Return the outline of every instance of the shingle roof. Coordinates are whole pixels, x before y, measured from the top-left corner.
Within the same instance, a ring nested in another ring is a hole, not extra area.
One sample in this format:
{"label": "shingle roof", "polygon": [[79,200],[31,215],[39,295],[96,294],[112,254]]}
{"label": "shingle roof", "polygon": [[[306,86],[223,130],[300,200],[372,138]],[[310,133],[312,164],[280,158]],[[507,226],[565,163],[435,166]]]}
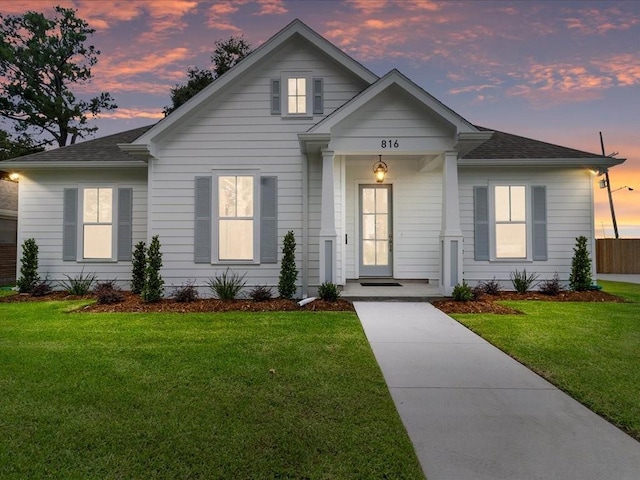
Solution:
{"label": "shingle roof", "polygon": [[[589,158],[607,158],[600,155],[556,145],[532,139],[498,131],[493,131],[495,132],[490,139],[463,156],[466,159],[544,159],[558,158],[556,159],[578,158],[582,159]],[[478,129],[486,131],[491,129],[477,126]]]}
{"label": "shingle roof", "polygon": [[32,154],[3,161],[0,165],[5,164],[9,165],[13,162],[27,163],[30,162],[55,162],[112,161],[128,161],[135,160],[135,158],[120,150],[117,145],[121,143],[130,143],[150,129],[154,125],[149,125],[103,137],[59,148]]}

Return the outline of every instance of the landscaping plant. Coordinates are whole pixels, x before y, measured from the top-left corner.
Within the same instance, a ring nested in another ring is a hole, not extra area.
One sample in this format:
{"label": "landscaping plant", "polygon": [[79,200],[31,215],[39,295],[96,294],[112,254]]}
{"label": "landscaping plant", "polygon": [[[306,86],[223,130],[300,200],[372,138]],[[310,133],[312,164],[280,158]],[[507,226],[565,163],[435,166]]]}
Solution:
{"label": "landscaping plant", "polygon": [[455,301],[465,302],[473,300],[474,296],[473,291],[469,285],[463,280],[462,284],[458,284],[453,288],[452,296]]}
{"label": "landscaping plant", "polygon": [[84,273],[84,267],[80,273],[74,277],[66,274],[64,275],[67,279],[59,282],[59,286],[70,295],[84,296],[90,292],[92,286],[96,280],[96,276],[94,272],[86,275]]}
{"label": "landscaping plant", "polygon": [[48,294],[52,291],[51,283],[47,275],[44,279],[39,280],[34,286],[31,291],[31,295],[34,297],[40,297],[44,296]]}
{"label": "landscaping plant", "polygon": [[177,288],[172,292],[171,296],[176,302],[181,303],[188,303],[196,301],[199,297],[198,290],[194,285],[196,281],[188,281],[187,283]]}
{"label": "landscaping plant", "polygon": [[214,294],[218,299],[227,301],[236,299],[247,281],[243,281],[246,274],[239,275],[228,268],[221,275],[217,275],[213,278],[209,279],[207,283]]}
{"label": "landscaping plant", "polygon": [[296,244],[293,230],[289,231],[285,236],[283,242],[283,255],[279,279],[278,290],[281,297],[287,299],[291,299],[295,296],[297,289],[296,284],[298,273],[295,262],[295,250]]}
{"label": "landscaping plant", "polygon": [[162,254],[160,248],[159,235],[154,235],[147,251],[147,262],[145,270],[145,279],[143,288],[141,294],[143,301],[150,303],[157,302],[162,298],[164,289],[164,281],[159,273],[162,266]]}
{"label": "landscaping plant", "polygon": [[257,285],[248,294],[251,299],[256,302],[266,301],[272,299],[272,291],[270,287],[265,286],[261,285]]}
{"label": "landscaping plant", "polygon": [[546,295],[552,296],[556,296],[563,292],[565,289],[561,283],[559,277],[556,272],[551,280],[547,279],[541,282],[539,288],[540,292]]}
{"label": "landscaping plant", "polygon": [[539,274],[533,273],[528,275],[525,268],[522,272],[516,270],[510,274],[511,280],[515,291],[521,294],[527,293],[528,291],[532,289],[535,284]]}
{"label": "landscaping plant", "polygon": [[123,293],[121,289],[116,285],[114,281],[107,281],[103,282],[97,283],[96,287],[92,290],[97,299],[97,304],[114,304],[122,302],[125,298]]}
{"label": "landscaping plant", "polygon": [[592,284],[591,261],[587,246],[587,239],[584,235],[576,238],[576,245],[574,248],[574,253],[572,261],[571,273],[569,279],[569,284],[571,289],[577,291],[582,291],[589,290]]}
{"label": "landscaping plant", "polygon": [[485,294],[490,295],[497,295],[503,290],[500,284],[495,277],[489,281],[482,282],[477,286],[478,290]]}
{"label": "landscaping plant", "polygon": [[144,287],[146,266],[146,253],[145,242],[141,241],[137,243],[133,252],[132,269],[131,292],[135,294],[141,294]]}
{"label": "landscaping plant", "polygon": [[325,301],[332,302],[336,302],[340,295],[340,292],[337,285],[331,282],[323,282],[318,288],[318,294],[319,298]]}
{"label": "landscaping plant", "polygon": [[22,256],[21,261],[20,276],[17,281],[17,285],[19,293],[31,293],[33,289],[40,280],[37,270],[38,270],[38,247],[34,238],[29,238],[23,242],[22,249]]}

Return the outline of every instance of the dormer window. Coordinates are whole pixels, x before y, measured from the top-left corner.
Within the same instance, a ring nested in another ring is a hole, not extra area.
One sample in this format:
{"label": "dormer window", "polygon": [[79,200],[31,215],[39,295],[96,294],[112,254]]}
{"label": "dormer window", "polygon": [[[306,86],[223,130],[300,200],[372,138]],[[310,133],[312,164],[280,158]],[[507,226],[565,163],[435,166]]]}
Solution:
{"label": "dormer window", "polygon": [[323,114],[323,80],[320,78],[312,78],[311,72],[284,72],[280,79],[275,79],[271,80],[271,113],[274,115],[282,115],[283,118],[290,117],[302,117],[309,118],[317,114]]}

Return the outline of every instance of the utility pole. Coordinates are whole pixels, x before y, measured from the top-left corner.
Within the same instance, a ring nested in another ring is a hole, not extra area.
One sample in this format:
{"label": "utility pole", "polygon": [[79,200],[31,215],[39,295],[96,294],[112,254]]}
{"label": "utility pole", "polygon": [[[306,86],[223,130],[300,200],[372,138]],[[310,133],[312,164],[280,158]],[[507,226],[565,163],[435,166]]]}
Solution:
{"label": "utility pole", "polygon": [[[612,193],[610,185],[608,169],[605,169],[605,179],[608,195],[610,207],[613,226],[614,230],[615,238],[618,240],[619,236],[617,224],[614,208]],[[603,132],[599,132],[602,152],[602,157],[606,156],[602,133]]]}

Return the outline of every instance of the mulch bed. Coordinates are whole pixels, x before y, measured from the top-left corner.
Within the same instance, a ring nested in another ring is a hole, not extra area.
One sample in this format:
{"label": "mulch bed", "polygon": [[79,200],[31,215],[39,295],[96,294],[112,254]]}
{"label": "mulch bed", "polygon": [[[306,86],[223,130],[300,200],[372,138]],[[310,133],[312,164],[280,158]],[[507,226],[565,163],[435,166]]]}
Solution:
{"label": "mulch bed", "polygon": [[523,313],[515,309],[495,302],[507,300],[530,301],[581,302],[609,302],[624,303],[625,299],[600,291],[594,290],[581,292],[571,291],[563,292],[556,296],[545,295],[539,292],[528,292],[524,294],[520,294],[516,292],[501,292],[497,295],[482,295],[473,301],[465,302],[461,302],[450,299],[441,300],[433,302],[434,306],[447,314],[466,313],[520,314]]}
{"label": "mulch bed", "polygon": [[[298,311],[302,310],[319,311],[354,311],[352,303],[346,300],[339,299],[335,302],[328,302],[317,299],[301,307],[295,301],[277,298],[261,302],[245,299],[226,301],[215,299],[201,299],[187,303],[180,303],[170,299],[166,299],[153,303],[144,303],[139,296],[124,291],[125,301],[115,304],[91,304],[77,311],[86,312],[176,312],[180,313],[197,312],[216,312],[239,311],[261,312],[272,311]],[[0,303],[26,302],[41,301],[95,299],[93,295],[83,296],[75,296],[69,295],[64,292],[53,292],[41,297],[34,297],[27,294],[13,295],[0,298]]]}

